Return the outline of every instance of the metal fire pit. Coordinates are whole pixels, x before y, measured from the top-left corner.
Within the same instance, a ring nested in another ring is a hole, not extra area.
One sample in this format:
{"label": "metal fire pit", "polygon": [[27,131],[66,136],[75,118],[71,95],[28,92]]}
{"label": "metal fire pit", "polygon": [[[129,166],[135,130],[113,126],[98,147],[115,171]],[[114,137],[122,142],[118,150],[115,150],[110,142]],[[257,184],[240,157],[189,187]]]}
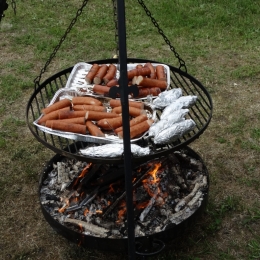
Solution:
{"label": "metal fire pit", "polygon": [[[187,218],[177,225],[173,224],[165,230],[151,235],[135,238],[136,254],[144,256],[154,255],[162,250],[168,242],[179,239],[192,227],[203,212],[207,203],[209,187],[209,175],[206,167],[203,161],[199,155],[188,146],[184,149],[185,154],[201,162],[203,166],[203,171],[207,179],[207,187],[203,193],[203,199],[200,205],[191,216]],[[114,252],[127,253],[128,247],[128,239],[126,238],[121,239],[103,238],[85,234],[72,230],[54,219],[42,204],[40,204],[42,212],[46,220],[55,231],[59,234],[71,241],[86,248],[97,249],[103,251],[109,251]],[[40,192],[44,182],[49,172],[53,169],[53,165],[62,160],[64,156],[57,154],[48,162],[40,176],[39,185],[39,197],[41,196]],[[74,144],[69,146],[70,152],[74,153],[76,152],[76,148]],[[76,146],[81,144],[77,143]]]}
{"label": "metal fire pit", "polygon": [[[79,146],[76,145],[76,141],[40,131],[33,123],[38,118],[41,113],[41,109],[45,107],[50,102],[57,90],[64,88],[73,67],[70,67],[54,75],[41,84],[34,92],[29,100],[26,111],[26,119],[30,130],[37,140],[42,143],[48,148],[59,154],[82,161],[86,161],[96,163],[123,163],[123,157],[113,158],[101,158],[84,156],[78,153],[79,149],[85,148],[93,144],[86,142],[80,142]],[[196,128],[175,142],[165,145],[157,145],[149,143],[145,140],[141,139],[137,144],[144,147],[148,145],[151,147],[151,152],[149,155],[140,157],[132,157],[132,162],[142,162],[166,155],[169,153],[182,148],[186,146],[199,137],[205,130],[210,122],[212,115],[212,101],[210,95],[201,83],[187,73],[170,65],[166,64],[170,69],[170,88],[181,88],[184,95],[196,95],[198,99],[195,105],[190,108],[189,117],[194,120],[196,124]],[[100,64],[118,63],[118,59],[107,59],[87,62],[91,64],[95,63]],[[129,58],[126,63],[144,63],[148,62],[155,63],[159,62],[143,59],[133,59]],[[160,113],[157,113],[157,117],[160,118]],[[72,152],[71,147],[73,147],[75,152]]]}

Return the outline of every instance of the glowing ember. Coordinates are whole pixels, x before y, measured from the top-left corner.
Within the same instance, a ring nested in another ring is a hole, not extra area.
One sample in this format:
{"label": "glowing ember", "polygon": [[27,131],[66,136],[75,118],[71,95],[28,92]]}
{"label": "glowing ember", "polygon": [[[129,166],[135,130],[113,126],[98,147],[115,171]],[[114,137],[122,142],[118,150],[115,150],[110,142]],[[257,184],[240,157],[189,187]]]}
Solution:
{"label": "glowing ember", "polygon": [[137,210],[138,209],[142,209],[146,208],[149,202],[150,201],[147,201],[139,203],[136,205]]}
{"label": "glowing ember", "polygon": [[65,205],[61,206],[63,207],[59,209],[58,212],[61,213],[65,213],[63,212],[67,209],[65,208],[68,208],[69,204],[69,199],[65,199]]}
{"label": "glowing ember", "polygon": [[116,223],[120,223],[124,220],[124,216],[126,212],[126,208],[119,210],[118,213],[118,221],[117,219]]}
{"label": "glowing ember", "polygon": [[92,163],[89,163],[82,171],[76,180],[73,186],[73,188],[75,188],[81,178],[82,179],[87,173],[89,168],[91,167]]}
{"label": "glowing ember", "polygon": [[89,212],[88,208],[85,209],[83,214],[84,214],[85,217]]}

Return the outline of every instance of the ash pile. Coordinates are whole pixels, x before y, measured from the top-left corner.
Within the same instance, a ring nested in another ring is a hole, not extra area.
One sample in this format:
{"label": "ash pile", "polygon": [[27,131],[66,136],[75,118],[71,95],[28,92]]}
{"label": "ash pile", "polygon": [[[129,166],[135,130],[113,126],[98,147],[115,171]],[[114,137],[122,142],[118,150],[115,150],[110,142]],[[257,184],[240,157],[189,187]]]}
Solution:
{"label": "ash pile", "polygon": [[[127,238],[127,217],[126,198],[124,174],[124,165],[102,164],[96,164],[79,161],[69,158],[64,157],[58,162],[54,163],[52,169],[47,174],[40,187],[40,201],[42,205],[52,218],[68,228],[86,235],[108,238]],[[208,192],[208,173],[202,161],[194,158],[184,149],[170,154],[166,157],[152,160],[134,167],[132,172],[133,197],[135,224],[135,236],[139,237],[151,235],[165,230],[173,224],[177,225],[189,217],[200,207]]]}

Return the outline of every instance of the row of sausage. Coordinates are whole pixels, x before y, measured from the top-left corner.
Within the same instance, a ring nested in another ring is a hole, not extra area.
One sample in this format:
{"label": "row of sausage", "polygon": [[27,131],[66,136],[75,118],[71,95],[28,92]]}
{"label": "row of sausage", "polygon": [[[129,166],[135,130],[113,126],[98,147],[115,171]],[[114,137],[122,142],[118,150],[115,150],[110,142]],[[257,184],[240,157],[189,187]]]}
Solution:
{"label": "row of sausage", "polygon": [[[69,132],[86,135],[87,134],[98,137],[105,137],[106,131],[112,132],[120,138],[123,139],[123,129],[122,110],[121,101],[117,99],[111,99],[109,102],[109,106],[111,107],[111,111],[107,111],[107,109],[99,99],[87,96],[81,96],[79,97],[73,97],[72,100],[68,99],[62,99],[43,109],[42,110],[42,115],[37,122],[38,124],[55,130]],[[153,123],[153,119],[148,119],[146,111],[142,102],[136,101],[129,101],[129,110],[130,138],[133,139],[141,135],[147,131]]]}
{"label": "row of sausage", "polygon": [[[133,68],[127,71],[128,85],[138,85],[139,94],[134,98],[140,98],[148,96],[148,95],[157,96],[163,91],[167,89],[168,84],[167,79],[167,73],[164,66],[161,64],[154,65],[149,62],[145,64],[138,64]],[[116,86],[118,87],[119,85],[118,79],[116,77],[117,69],[116,65],[112,64],[106,65],[108,64],[93,64],[90,69],[85,76],[85,80],[87,84],[92,84],[93,88],[92,89],[94,93],[103,95],[107,96],[111,87]]]}

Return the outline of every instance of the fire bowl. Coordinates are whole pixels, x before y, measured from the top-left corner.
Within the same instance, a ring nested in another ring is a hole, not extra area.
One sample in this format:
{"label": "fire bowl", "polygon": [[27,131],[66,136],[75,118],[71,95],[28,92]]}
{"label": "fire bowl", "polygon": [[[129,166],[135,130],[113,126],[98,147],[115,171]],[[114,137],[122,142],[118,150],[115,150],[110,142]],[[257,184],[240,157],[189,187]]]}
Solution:
{"label": "fire bowl", "polygon": [[[135,236],[136,253],[142,255],[153,254],[161,251],[169,241],[179,239],[186,230],[191,228],[202,214],[207,203],[209,187],[209,176],[208,171],[203,161],[199,155],[189,147],[185,147],[185,148],[174,153],[179,157],[178,153],[184,155],[184,159],[183,163],[185,163],[185,156],[187,156],[193,160],[200,162],[200,170],[203,174],[205,184],[203,188],[200,192],[202,194],[199,200],[199,203],[195,210],[193,209],[192,214],[189,214],[180,221],[172,221],[172,223],[165,225],[165,228],[154,233]],[[43,195],[42,190],[46,182],[47,178],[51,178],[47,175],[54,169],[54,165],[67,158],[60,154],[56,154],[46,165],[41,174],[39,182],[39,188],[40,206],[43,214],[46,220],[53,229],[59,234],[69,240],[83,247],[105,251],[127,253],[128,247],[128,243],[127,234],[123,237],[102,237],[87,233],[82,231],[82,229],[71,228],[67,223],[62,223],[53,217],[53,214],[51,214],[44,203],[42,203],[41,199]],[[179,203],[173,203],[173,213],[178,215],[181,210],[185,210],[181,204],[182,200],[188,199],[187,193],[183,198],[179,200]],[[185,203],[187,204],[192,201],[192,197]],[[196,197],[194,190],[192,187],[193,196]],[[74,147],[70,147],[72,153]],[[180,205],[178,210],[177,210],[178,206],[176,204]]]}

